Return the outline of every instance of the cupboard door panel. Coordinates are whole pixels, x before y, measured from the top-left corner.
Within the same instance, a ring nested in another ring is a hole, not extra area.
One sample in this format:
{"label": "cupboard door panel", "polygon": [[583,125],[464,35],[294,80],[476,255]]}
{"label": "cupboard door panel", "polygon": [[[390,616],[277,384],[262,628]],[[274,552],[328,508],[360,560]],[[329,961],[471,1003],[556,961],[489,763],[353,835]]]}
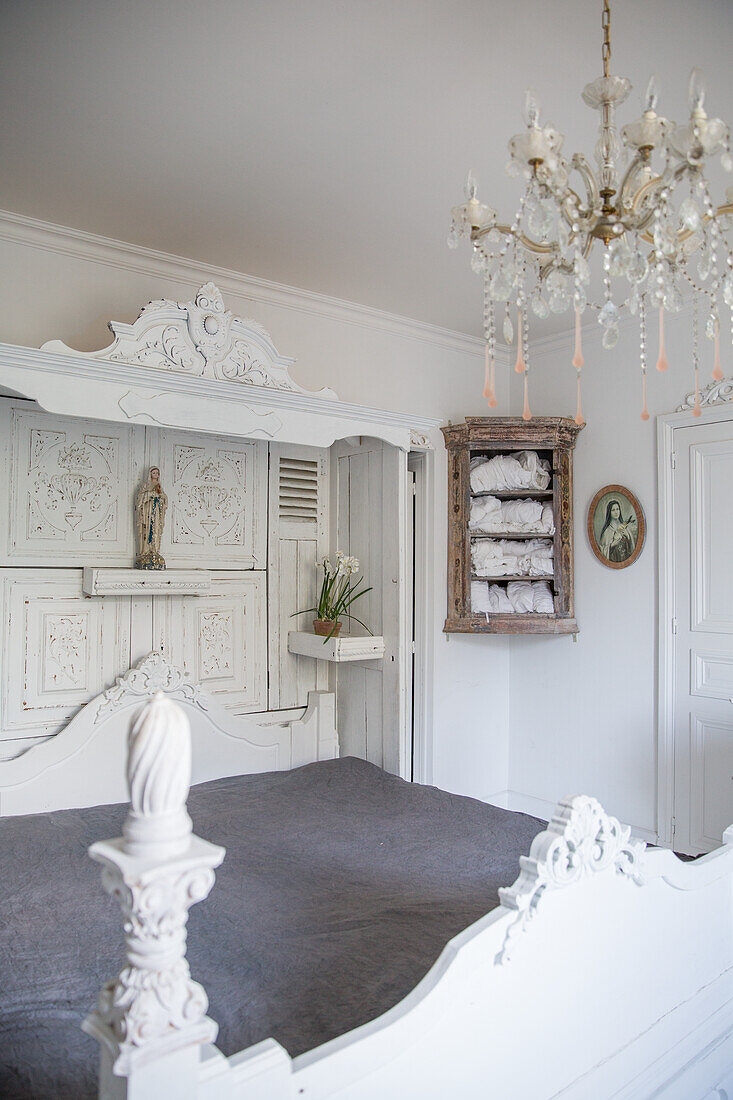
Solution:
{"label": "cupboard door panel", "polygon": [[101,564],[126,566],[134,563],[133,502],[141,471],[144,430],[115,424],[58,417],[14,401],[0,399],[0,437],[6,474],[0,492],[6,499],[0,503],[2,513],[8,517],[7,538],[0,551],[5,563],[17,565],[50,563],[73,566]]}
{"label": "cupboard door panel", "polygon": [[2,642],[2,689],[0,738],[47,736],[56,733],[79,708],[113,682],[130,665],[130,598],[86,597],[82,591],[82,571],[55,569],[0,569],[4,631]]}
{"label": "cupboard door panel", "polygon": [[182,668],[227,709],[239,711],[262,711],[267,709],[266,651],[267,647],[265,608],[266,574],[260,571],[236,572],[217,571],[213,574],[211,594],[195,597],[153,597],[153,629],[156,646],[172,664]]}
{"label": "cupboard door panel", "polygon": [[311,613],[294,618],[292,613],[315,605],[318,596],[320,577],[316,564],[326,554],[326,536],[328,519],[329,455],[328,450],[288,444],[272,444],[270,450],[269,496],[269,543],[268,558],[269,580],[268,606],[270,683],[269,708],[276,709],[305,706],[309,690],[328,688],[328,670],[324,663],[309,657],[291,654],[286,647],[289,630],[310,630],[315,614]]}
{"label": "cupboard door panel", "polygon": [[161,550],[169,568],[203,568],[264,569],[266,564],[267,444],[259,441],[237,441],[187,432],[148,429],[148,464],[160,466],[162,486],[169,499]]}

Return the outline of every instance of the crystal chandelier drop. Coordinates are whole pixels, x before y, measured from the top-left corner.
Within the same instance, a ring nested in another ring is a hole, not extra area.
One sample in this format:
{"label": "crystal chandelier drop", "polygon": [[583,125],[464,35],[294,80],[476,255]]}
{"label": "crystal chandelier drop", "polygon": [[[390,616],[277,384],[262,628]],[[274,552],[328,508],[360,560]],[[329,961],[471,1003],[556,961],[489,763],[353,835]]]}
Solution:
{"label": "crystal chandelier drop", "polygon": [[[539,104],[531,89],[525,94],[525,131],[510,138],[507,173],[527,181],[511,226],[498,222],[495,211],[478,200],[476,180],[469,173],[464,204],[454,207],[448,243],[454,249],[462,237],[473,242],[472,268],[484,278],[485,395],[491,408],[496,407],[495,366],[497,312],[506,344],[514,343],[513,316],[517,319],[515,372],[524,374],[524,419],[531,419],[529,399],[529,312],[541,319],[573,309],[575,314],[575,345],[572,363],[577,372],[577,424],[584,424],[581,401],[581,317],[586,309],[596,310],[604,349],[614,348],[619,336],[619,320],[623,311],[638,316],[642,383],[642,420],[649,420],[646,392],[648,318],[657,314],[660,340],[656,370],[667,371],[664,332],[665,313],[680,312],[688,295],[693,299],[693,364],[695,391],[694,415],[700,416],[698,313],[704,318],[705,333],[713,343],[713,379],[723,379],[720,361],[720,314],[723,303],[730,308],[733,327],[733,256],[725,235],[733,226],[733,188],[728,188],[726,203],[715,208],[704,169],[716,155],[727,172],[733,169],[728,125],[704,112],[705,93],[698,70],[692,72],[689,85],[690,121],[678,125],[657,114],[657,89],[654,77],[649,81],[641,117],[616,131],[615,111],[632,90],[629,80],[610,74],[610,0],[602,0],[603,75],[583,89],[583,101],[600,112],[599,138],[595,148],[596,171],[584,155],[562,156],[563,135],[540,121]],[[591,260],[602,252],[603,300],[590,301]]]}

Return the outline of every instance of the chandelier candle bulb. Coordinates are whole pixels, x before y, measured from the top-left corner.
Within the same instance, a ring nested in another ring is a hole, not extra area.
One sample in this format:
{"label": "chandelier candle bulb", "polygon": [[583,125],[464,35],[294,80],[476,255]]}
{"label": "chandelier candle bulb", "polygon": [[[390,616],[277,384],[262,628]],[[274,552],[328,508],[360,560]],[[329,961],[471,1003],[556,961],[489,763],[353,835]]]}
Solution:
{"label": "chandelier candle bulb", "polygon": [[657,371],[662,372],[667,372],[669,365],[666,357],[665,344],[664,313],[663,304],[659,309],[659,354],[656,366]]}
{"label": "chandelier candle bulb", "polygon": [[724,377],[721,364],[720,353],[719,320],[716,318],[714,325],[714,367],[712,377],[715,381],[721,381]]}
{"label": "chandelier candle bulb", "polygon": [[695,382],[695,400],[693,410],[693,417],[701,417],[701,407],[699,381],[699,369],[696,365],[694,372]]}

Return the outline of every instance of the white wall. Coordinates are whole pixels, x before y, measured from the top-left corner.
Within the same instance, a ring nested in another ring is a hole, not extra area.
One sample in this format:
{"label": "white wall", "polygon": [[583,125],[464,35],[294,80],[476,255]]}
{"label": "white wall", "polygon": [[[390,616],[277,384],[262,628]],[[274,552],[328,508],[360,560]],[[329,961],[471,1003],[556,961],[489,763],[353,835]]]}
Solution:
{"label": "white wall", "polygon": [[[602,350],[598,325],[584,340],[583,404],[587,424],[579,436],[574,463],[576,609],[580,632],[576,643],[571,638],[519,637],[511,639],[509,710],[510,750],[510,806],[544,814],[564,794],[587,793],[596,796],[609,811],[642,832],[656,833],[656,713],[657,499],[655,415],[674,410],[692,388],[690,316],[683,314],[666,318],[669,372],[660,375],[654,368],[658,346],[656,320],[650,326],[649,421],[642,423],[637,324],[622,327],[620,341],[612,351]],[[645,548],[635,564],[623,570],[611,570],[598,562],[591,552],[586,532],[587,507],[598,489],[609,482],[625,485],[638,497],[646,514],[647,534]],[[532,379],[532,410],[538,415],[575,415],[575,372],[571,365],[572,349],[569,338],[566,346],[545,351],[535,363]],[[702,338],[703,384],[711,380],[712,344]],[[730,343],[724,340],[723,351],[730,364]],[[518,412],[518,391],[515,385],[514,406]]]}
{"label": "white wall", "polygon": [[[331,386],[343,400],[456,421],[481,412],[482,360],[476,342],[425,326],[308,295],[131,246],[125,246],[0,214],[0,299],[3,303],[0,341],[35,347],[55,337],[80,350],[91,350],[108,344],[107,320],[132,321],[144,303],[162,296],[186,301],[201,283],[214,278],[233,312],[255,318],[269,330],[280,353],[297,358],[292,377],[309,389]],[[443,635],[446,597],[446,466],[441,434],[437,432],[432,506],[434,518],[434,592],[428,675],[433,687],[432,783],[482,799],[508,786],[507,709],[509,652],[504,640]]]}

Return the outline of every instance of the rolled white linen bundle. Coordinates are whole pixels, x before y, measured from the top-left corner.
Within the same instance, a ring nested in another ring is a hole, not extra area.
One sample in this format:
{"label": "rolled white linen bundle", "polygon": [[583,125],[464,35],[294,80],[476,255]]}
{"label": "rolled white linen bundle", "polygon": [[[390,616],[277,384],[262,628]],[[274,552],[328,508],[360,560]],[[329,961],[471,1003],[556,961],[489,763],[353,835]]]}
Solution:
{"label": "rolled white linen bundle", "polygon": [[472,572],[478,576],[493,577],[514,575],[519,576],[543,576],[553,573],[553,542],[548,539],[529,539],[525,541],[502,539],[482,539],[472,541],[471,548]]}
{"label": "rolled white linen bundle", "polygon": [[471,584],[471,606],[473,612],[488,614],[506,613],[513,614],[535,613],[554,614],[554,601],[549,583],[545,581],[526,581],[510,582],[506,585],[495,584],[474,580]]}
{"label": "rolled white linen bundle", "polygon": [[529,489],[546,489],[550,482],[550,464],[533,451],[523,451],[513,454],[498,454],[488,459],[480,457],[472,459],[470,465],[470,475],[471,491],[476,492]]}
{"label": "rolled white linen bundle", "polygon": [[472,498],[471,502],[469,526],[471,531],[493,533],[554,533],[555,527],[551,502],[545,502],[529,499],[502,501],[493,496]]}

